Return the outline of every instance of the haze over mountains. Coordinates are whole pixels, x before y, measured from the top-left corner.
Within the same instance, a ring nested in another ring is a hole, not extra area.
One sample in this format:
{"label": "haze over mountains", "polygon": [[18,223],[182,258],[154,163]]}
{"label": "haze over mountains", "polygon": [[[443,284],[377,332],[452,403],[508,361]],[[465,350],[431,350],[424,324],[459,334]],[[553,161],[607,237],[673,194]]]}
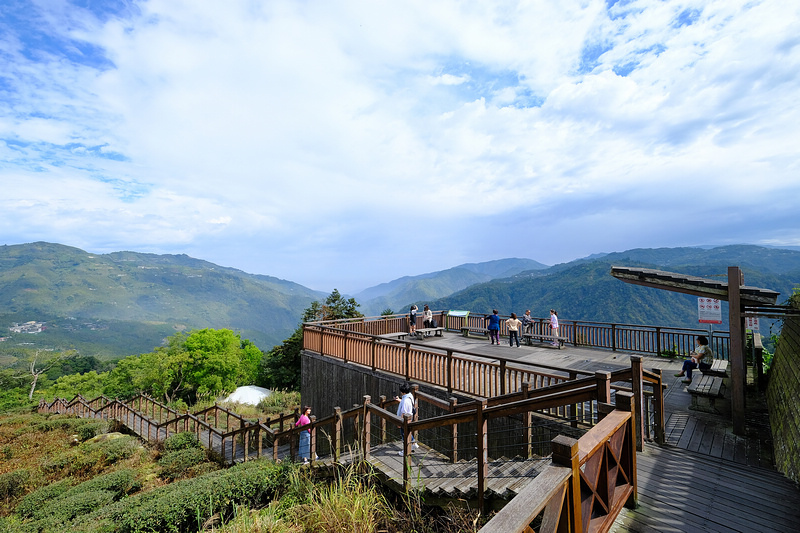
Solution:
{"label": "haze over mountains", "polygon": [[[58,349],[77,347],[82,353],[113,357],[150,351],[178,329],[233,328],[265,350],[285,340],[298,325],[303,311],[315,300],[323,300],[327,294],[269,276],[250,274],[183,255],[159,255],[131,252],[91,254],[69,246],[43,242],[0,247],[0,336],[6,335],[11,324],[33,320],[47,322],[45,331],[35,335],[17,333],[0,345],[1,350],[21,343]],[[725,276],[729,265],[739,265],[744,271],[746,284],[779,291],[783,302],[800,283],[800,251],[744,245],[709,248],[636,249],[586,258],[549,267],[531,259],[502,259],[484,263],[460,265],[446,270],[389,281],[353,295],[365,315],[376,315],[388,308],[403,314],[411,303],[427,303],[434,309],[467,309],[475,313],[487,313],[495,307],[503,314],[531,309],[534,316],[545,317],[550,306],[559,310],[560,319],[689,327],[697,327],[696,297],[626,284],[609,275],[611,265],[637,266],[662,269],[706,277]]]}

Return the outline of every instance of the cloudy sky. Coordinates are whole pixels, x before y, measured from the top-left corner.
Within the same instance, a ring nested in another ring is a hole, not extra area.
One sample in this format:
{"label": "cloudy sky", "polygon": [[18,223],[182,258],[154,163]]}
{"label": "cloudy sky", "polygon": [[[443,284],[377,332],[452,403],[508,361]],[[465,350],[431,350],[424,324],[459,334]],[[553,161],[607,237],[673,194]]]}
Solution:
{"label": "cloudy sky", "polygon": [[486,1],[276,0],[1,0],[0,5],[0,243],[57,242],[97,253],[125,250],[188,255],[249,272],[285,278],[318,290],[352,292],[395,278],[505,257],[526,257],[548,264],[629,248],[733,244],[800,245],[800,3],[781,0]]}

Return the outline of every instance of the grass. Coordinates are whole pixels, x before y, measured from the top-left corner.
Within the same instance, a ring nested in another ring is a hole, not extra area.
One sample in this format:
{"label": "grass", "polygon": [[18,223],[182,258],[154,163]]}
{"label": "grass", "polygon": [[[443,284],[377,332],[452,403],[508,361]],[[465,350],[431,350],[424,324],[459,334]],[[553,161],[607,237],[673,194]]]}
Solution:
{"label": "grass", "polygon": [[[201,456],[175,456],[195,448],[194,442],[179,436],[166,446],[144,447],[136,438],[116,433],[102,434],[77,443],[81,428],[96,421],[64,416],[28,414],[0,415],[0,530],[12,532],[87,530],[105,533],[133,531],[137,528],[118,518],[134,512],[148,521],[147,531],[169,531],[175,524],[183,524],[181,531],[214,531],[220,533],[285,533],[318,532],[395,533],[403,532],[446,533],[477,531],[477,514],[453,509],[446,511],[425,505],[419,495],[398,496],[381,486],[373,475],[364,473],[353,466],[341,467],[330,477],[331,471],[314,470],[293,464],[276,465],[264,460],[237,466],[229,475],[213,462],[200,462]],[[176,511],[178,502],[185,503],[208,492],[203,507],[187,505]],[[158,505],[173,500],[163,516]],[[262,463],[266,468],[251,469]],[[209,504],[211,495],[217,503]]]}

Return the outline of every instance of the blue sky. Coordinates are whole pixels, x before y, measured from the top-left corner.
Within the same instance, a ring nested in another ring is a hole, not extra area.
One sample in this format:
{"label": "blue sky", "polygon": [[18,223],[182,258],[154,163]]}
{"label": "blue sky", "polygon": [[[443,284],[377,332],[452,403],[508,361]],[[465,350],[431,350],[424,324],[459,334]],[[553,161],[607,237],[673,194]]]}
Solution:
{"label": "blue sky", "polygon": [[3,0],[0,12],[0,243],[57,242],[97,253],[125,250],[189,255],[249,272],[279,276],[319,290],[353,292],[391,279],[506,257],[526,257],[551,265],[598,253],[637,248],[747,243],[780,246],[800,246],[800,3],[774,0],[457,2],[184,0],[120,1]]}

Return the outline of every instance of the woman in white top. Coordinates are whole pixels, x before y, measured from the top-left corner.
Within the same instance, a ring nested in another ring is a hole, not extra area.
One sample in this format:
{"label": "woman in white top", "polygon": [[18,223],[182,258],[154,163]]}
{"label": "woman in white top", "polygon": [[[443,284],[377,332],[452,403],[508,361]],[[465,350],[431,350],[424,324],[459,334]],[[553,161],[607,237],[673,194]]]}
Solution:
{"label": "woman in white top", "polygon": [[433,324],[432,312],[426,304],[423,311],[423,327],[428,328],[434,327]]}
{"label": "woman in white top", "polygon": [[554,309],[550,309],[550,323],[551,333],[553,337],[552,345],[555,346],[559,345],[557,340],[559,328],[557,313]]}

